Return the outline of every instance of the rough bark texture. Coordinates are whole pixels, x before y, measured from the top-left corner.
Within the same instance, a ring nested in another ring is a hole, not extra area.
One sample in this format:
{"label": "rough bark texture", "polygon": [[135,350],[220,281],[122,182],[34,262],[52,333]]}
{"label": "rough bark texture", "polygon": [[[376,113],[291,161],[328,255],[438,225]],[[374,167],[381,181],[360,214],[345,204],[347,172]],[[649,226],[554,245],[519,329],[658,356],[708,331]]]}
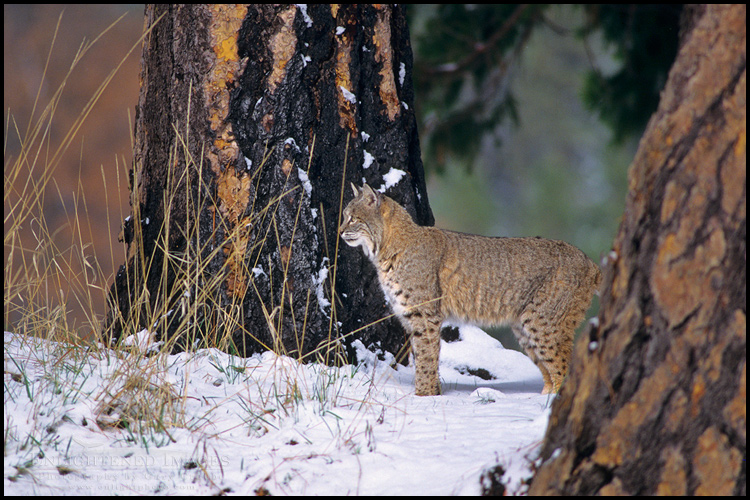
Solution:
{"label": "rough bark texture", "polygon": [[[156,326],[159,337],[172,336],[180,326],[180,305],[185,297],[212,296],[196,320],[213,335],[228,335],[241,355],[271,348],[293,355],[315,353],[330,362],[325,347],[344,345],[353,358],[352,340],[396,354],[406,342],[399,322],[390,319],[371,325],[389,314],[372,265],[357,250],[338,244],[339,210],[350,196],[349,181],[379,188],[390,178],[387,194],[407,206],[419,224],[432,224],[419,151],[411,85],[412,55],[403,9],[389,6],[259,5],[244,7],[191,5],[147,8],[147,27],[165,13],[144,45],[141,94],[136,125],[133,213],[124,233],[130,252],[113,285],[110,324],[117,337],[136,312],[143,318],[134,322],[146,326],[153,320],[144,309],[176,311]],[[170,255],[200,254],[202,279],[192,282],[202,288],[216,282],[215,293],[191,289],[171,261],[165,266],[161,239],[167,238]],[[148,305],[132,306],[147,288]],[[140,234],[143,240],[143,259],[138,259]]]}
{"label": "rough bark texture", "polygon": [[592,328],[577,344],[570,376],[556,401],[529,494],[676,494],[745,495],[746,479],[746,6],[711,6],[699,10],[691,31],[686,34],[655,114],[649,124],[629,173],[629,192],[625,213],[605,274],[598,328]]}

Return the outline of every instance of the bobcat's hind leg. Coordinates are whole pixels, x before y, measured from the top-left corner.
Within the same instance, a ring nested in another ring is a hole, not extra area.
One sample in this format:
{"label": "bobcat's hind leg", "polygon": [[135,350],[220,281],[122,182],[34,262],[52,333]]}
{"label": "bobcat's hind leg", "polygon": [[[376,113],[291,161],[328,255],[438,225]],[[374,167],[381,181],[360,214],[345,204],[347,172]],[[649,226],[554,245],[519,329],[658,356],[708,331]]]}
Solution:
{"label": "bobcat's hind leg", "polygon": [[567,373],[572,344],[572,335],[570,338],[558,329],[553,329],[548,333],[540,334],[540,329],[527,322],[526,327],[519,325],[513,325],[512,330],[524,351],[539,369],[543,378],[544,386],[541,394],[549,394],[558,392]]}

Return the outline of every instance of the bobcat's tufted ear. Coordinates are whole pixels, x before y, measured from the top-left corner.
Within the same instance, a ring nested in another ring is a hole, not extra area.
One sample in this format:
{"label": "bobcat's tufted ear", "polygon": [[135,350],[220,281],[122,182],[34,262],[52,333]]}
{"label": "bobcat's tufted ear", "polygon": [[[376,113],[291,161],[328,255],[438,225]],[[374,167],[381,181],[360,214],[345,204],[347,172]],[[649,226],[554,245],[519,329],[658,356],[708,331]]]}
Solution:
{"label": "bobcat's tufted ear", "polygon": [[382,201],[382,197],[379,193],[374,191],[369,185],[365,184],[362,189],[362,193],[366,203],[369,206],[375,207],[379,207]]}
{"label": "bobcat's tufted ear", "polygon": [[353,191],[355,197],[357,197],[358,196],[360,191],[357,188],[353,183],[352,181],[350,184]]}

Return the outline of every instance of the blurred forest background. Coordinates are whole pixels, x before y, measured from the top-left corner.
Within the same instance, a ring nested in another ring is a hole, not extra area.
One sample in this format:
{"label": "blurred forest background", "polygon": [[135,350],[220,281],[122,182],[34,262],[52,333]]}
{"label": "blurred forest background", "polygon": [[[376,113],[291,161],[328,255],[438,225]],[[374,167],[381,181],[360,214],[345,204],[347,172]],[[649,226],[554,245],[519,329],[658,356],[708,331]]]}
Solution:
{"label": "blurred forest background", "polygon": [[[520,6],[420,5],[408,9],[415,60],[414,82],[421,143],[431,204],[438,227],[495,236],[537,235],[570,241],[596,261],[609,250],[625,203],[627,170],[646,122],[658,103],[658,93],[676,53],[680,6]],[[93,40],[123,14],[127,14],[93,46],[70,75],[48,131],[53,150],[67,135],[77,117],[105,78],[138,40],[143,30],[143,5],[4,5],[4,13],[5,170],[20,151],[18,132],[23,136],[31,119],[36,120],[63,80],[83,40]],[[44,216],[61,251],[82,240],[87,261],[98,263],[105,278],[96,283],[106,290],[117,267],[125,260],[123,245],[116,240],[123,219],[129,214],[127,172],[132,160],[132,127],[138,95],[140,46],[127,58],[56,166],[52,182],[45,187]],[[61,301],[82,328],[86,317],[77,310],[87,306],[68,299],[64,289]],[[104,293],[93,296],[92,308],[104,315]],[[71,261],[71,273],[87,273],[88,264]],[[76,210],[82,224],[73,223]],[[8,206],[4,207],[7,233]],[[5,318],[6,330],[13,318]]]}

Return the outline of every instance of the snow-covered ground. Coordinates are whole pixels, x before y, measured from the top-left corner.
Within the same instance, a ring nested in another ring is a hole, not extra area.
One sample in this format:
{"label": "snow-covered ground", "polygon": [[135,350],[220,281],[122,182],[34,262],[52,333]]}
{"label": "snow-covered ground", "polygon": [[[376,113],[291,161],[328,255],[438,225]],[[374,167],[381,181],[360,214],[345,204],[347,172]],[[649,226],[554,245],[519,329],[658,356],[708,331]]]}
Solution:
{"label": "snow-covered ground", "polygon": [[[64,494],[284,494],[415,495],[479,494],[481,472],[499,463],[506,469],[511,493],[522,492],[521,481],[530,476],[529,461],[535,457],[547,424],[551,398],[539,395],[543,386],[540,373],[525,355],[505,348],[476,327],[461,327],[461,341],[442,344],[440,373],[444,396],[415,397],[413,367],[392,368],[362,348],[360,365],[335,368],[303,363],[268,352],[248,358],[237,358],[212,348],[195,353],[148,357],[66,345],[4,333],[4,493],[17,495]],[[140,428],[127,415],[148,413],[130,398],[134,393],[151,400],[167,430]],[[490,382],[468,374],[467,369],[484,368],[496,378]]]}

